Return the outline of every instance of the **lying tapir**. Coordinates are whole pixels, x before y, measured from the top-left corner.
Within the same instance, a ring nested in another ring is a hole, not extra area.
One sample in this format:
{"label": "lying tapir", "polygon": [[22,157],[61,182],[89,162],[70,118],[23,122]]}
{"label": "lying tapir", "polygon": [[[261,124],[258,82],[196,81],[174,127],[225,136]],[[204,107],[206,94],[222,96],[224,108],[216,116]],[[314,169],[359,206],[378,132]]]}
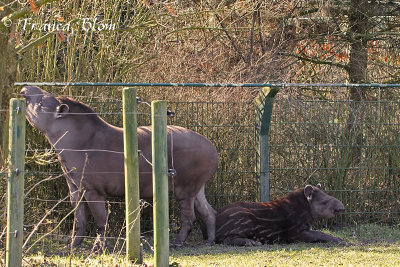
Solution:
{"label": "lying tapir", "polygon": [[339,212],[345,210],[341,201],[325,193],[320,189],[320,185],[315,187],[308,185],[304,188],[298,189],[284,197],[271,202],[239,202],[230,204],[218,210],[216,222],[216,243],[221,243],[226,245],[245,246],[251,246],[277,242],[292,242],[296,241],[309,242],[340,242],[344,240],[319,231],[311,230],[311,226],[313,221],[324,218],[330,218]]}
{"label": "lying tapir", "polygon": [[[123,143],[123,130],[107,123],[102,119],[88,106],[67,97],[56,97],[38,87],[28,86],[22,89],[21,94],[25,97],[27,105],[26,117],[32,126],[42,132],[47,138],[57,153],[67,180],[71,196],[71,201],[74,206],[78,205],[75,212],[76,224],[76,235],[73,242],[73,246],[79,246],[85,235],[87,221],[87,205],[94,218],[98,234],[102,243],[106,238],[107,212],[105,206],[105,200],[107,196],[119,196],[124,195],[124,166]],[[208,242],[213,243],[215,235],[215,211],[206,200],[204,192],[205,183],[215,174],[218,162],[218,155],[215,147],[207,138],[188,129],[175,126],[168,126],[168,154],[169,168],[173,167],[171,153],[173,153],[173,162],[176,174],[169,182],[169,190],[173,191],[179,204],[181,215],[181,228],[174,245],[182,246],[189,233],[195,218],[195,208],[206,225]],[[152,198],[152,166],[145,159],[151,159],[151,127],[138,127],[138,147],[144,157],[139,157],[140,185],[140,198]],[[82,193],[84,198],[82,203]]]}

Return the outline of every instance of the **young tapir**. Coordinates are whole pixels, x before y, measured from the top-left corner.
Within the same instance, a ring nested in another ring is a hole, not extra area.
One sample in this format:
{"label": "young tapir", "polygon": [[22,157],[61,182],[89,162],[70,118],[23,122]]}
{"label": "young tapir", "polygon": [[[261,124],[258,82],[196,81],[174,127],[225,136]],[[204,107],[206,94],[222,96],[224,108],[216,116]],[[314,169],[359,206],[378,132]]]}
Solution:
{"label": "young tapir", "polygon": [[[88,106],[67,97],[56,97],[38,87],[28,86],[22,89],[21,94],[25,97],[27,105],[26,117],[32,126],[42,132],[47,138],[57,153],[67,180],[71,196],[71,202],[74,207],[78,205],[75,212],[76,224],[76,235],[73,242],[73,246],[78,246],[82,241],[85,234],[87,222],[87,206],[93,216],[101,244],[106,238],[107,212],[105,206],[105,196],[119,196],[124,195],[124,172],[123,133],[122,129],[108,124],[102,119]],[[176,169],[176,175],[169,180],[169,190],[173,191],[179,204],[181,215],[181,229],[175,241],[175,246],[182,246],[192,227],[195,217],[194,207],[198,212],[206,225],[208,242],[213,243],[215,235],[215,211],[206,200],[204,192],[205,183],[215,174],[218,162],[218,155],[215,147],[207,138],[188,129],[175,126],[167,126],[168,154],[169,168]],[[145,159],[151,159],[151,127],[138,127],[138,146],[143,156],[139,158],[140,183],[140,198],[152,198],[152,166]],[[83,194],[84,199],[80,202]]]}
{"label": "young tapir", "polygon": [[298,189],[284,197],[271,202],[239,202],[230,204],[218,210],[216,222],[216,243],[222,243],[226,245],[247,246],[261,245],[265,243],[302,241],[303,242],[341,242],[341,239],[315,230],[311,230],[311,226],[313,221],[324,218],[330,218],[339,212],[345,210],[341,201],[325,193],[320,189],[320,185],[315,187],[308,185],[304,188]]}

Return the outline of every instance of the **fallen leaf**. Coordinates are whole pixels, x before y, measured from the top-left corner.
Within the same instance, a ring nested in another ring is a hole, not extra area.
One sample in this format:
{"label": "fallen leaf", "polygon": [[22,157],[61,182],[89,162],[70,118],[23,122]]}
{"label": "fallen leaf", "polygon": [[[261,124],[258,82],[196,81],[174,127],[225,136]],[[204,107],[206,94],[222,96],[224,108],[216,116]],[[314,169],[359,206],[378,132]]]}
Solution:
{"label": "fallen leaf", "polygon": [[14,34],[15,36],[14,32],[11,32],[9,35],[8,43],[11,43],[14,38]]}
{"label": "fallen leaf", "polygon": [[176,15],[175,14],[170,5],[167,5],[168,10],[172,15]]}
{"label": "fallen leaf", "polygon": [[59,16],[61,15],[56,15],[55,17],[57,21],[62,22],[64,21],[63,17]]}
{"label": "fallen leaf", "polygon": [[150,4],[147,2],[148,1],[142,0],[143,4],[148,8],[150,8]]}
{"label": "fallen leaf", "polygon": [[19,46],[22,42],[22,37],[20,33],[17,33],[16,36],[16,45]]}
{"label": "fallen leaf", "polygon": [[31,9],[34,14],[37,15],[39,11],[39,8],[38,8],[33,0],[26,0],[29,2],[30,6]]}
{"label": "fallen leaf", "polygon": [[56,35],[58,41],[63,42],[66,38],[64,34],[62,32],[58,31]]}

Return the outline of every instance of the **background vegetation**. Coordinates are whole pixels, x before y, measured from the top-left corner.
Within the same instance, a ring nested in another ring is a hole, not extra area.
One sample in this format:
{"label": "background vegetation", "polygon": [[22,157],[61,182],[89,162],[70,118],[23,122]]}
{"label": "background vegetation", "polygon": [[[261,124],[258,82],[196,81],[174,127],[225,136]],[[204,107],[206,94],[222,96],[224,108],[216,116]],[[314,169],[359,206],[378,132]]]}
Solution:
{"label": "background vegetation", "polygon": [[[51,0],[29,1],[0,0],[0,110],[7,110],[9,98],[16,95],[19,89],[12,86],[15,81],[166,82],[249,83],[275,81],[290,83],[399,83],[400,58],[399,51],[400,3],[392,1],[349,0],[345,1],[327,0],[304,1],[298,0],[272,1],[242,0],[207,1],[201,0],[186,1],[116,0],[93,1],[77,0],[55,1]],[[306,183],[322,183],[325,189],[342,200],[346,205],[347,213],[331,224],[349,224],[369,222],[397,225],[399,217],[399,137],[399,89],[284,87],[277,95],[271,129],[271,197],[276,197]],[[257,200],[259,187],[254,165],[256,161],[253,99],[258,92],[256,88],[154,88],[138,88],[142,100],[167,99],[177,115],[170,123],[188,127],[206,135],[218,148],[220,159],[218,174],[207,186],[208,198],[215,208],[236,200]],[[43,150],[48,146],[42,135],[30,128],[28,135],[27,169],[32,171],[26,178],[28,190],[40,181],[48,179],[32,190],[27,198],[27,230],[31,229],[57,202],[68,194],[63,178],[59,176],[59,166],[54,162],[54,155]],[[71,95],[89,104],[97,111],[104,113],[120,113],[120,88],[46,87],[54,94]],[[69,203],[61,203],[42,225],[41,233],[53,228],[70,210]],[[7,112],[1,111],[1,171],[5,171],[7,139]],[[68,30],[40,30],[24,27],[24,19],[42,26],[46,24],[71,24]],[[81,23],[86,18],[92,23],[116,24],[113,30],[84,30]],[[110,199],[111,219],[121,212],[122,206]],[[117,125],[121,123],[120,114],[101,114],[110,122]],[[118,236],[123,225],[123,219],[113,222],[112,234]],[[69,218],[58,234],[68,234],[71,227]],[[4,201],[6,179],[1,179],[1,196]],[[141,124],[148,124],[149,118],[145,115],[138,119]],[[4,225],[5,215],[0,218],[1,229]],[[148,113],[147,107],[142,105],[142,113]],[[174,213],[171,220],[177,219]]]}

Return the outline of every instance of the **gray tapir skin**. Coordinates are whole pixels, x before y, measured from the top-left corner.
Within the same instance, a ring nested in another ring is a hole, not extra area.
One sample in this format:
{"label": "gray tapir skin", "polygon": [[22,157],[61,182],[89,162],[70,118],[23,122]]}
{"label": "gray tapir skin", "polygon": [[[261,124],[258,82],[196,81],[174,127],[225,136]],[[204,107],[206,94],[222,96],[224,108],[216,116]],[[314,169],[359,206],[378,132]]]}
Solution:
{"label": "gray tapir skin", "polygon": [[226,245],[243,246],[251,246],[260,245],[265,243],[302,241],[303,242],[343,242],[343,240],[325,233],[311,229],[312,223],[317,220],[325,218],[330,218],[344,210],[344,206],[342,202],[322,191],[319,185],[315,186],[307,185],[305,188],[298,189],[284,197],[270,202],[238,202],[229,204],[219,210],[216,219],[216,243],[222,243]]}
{"label": "gray tapir skin", "polygon": [[[106,238],[107,212],[105,206],[105,196],[124,196],[124,166],[123,145],[123,133],[122,129],[109,124],[102,119],[88,106],[66,97],[56,97],[38,87],[26,86],[20,91],[27,101],[27,110],[26,117],[30,124],[45,135],[57,153],[67,180],[71,196],[71,202],[74,207],[78,205],[75,212],[76,224],[76,235],[73,242],[73,246],[79,246],[85,235],[87,220],[87,206],[93,215],[98,233],[103,244]],[[180,207],[182,224],[181,229],[175,241],[175,246],[182,246],[192,227],[195,217],[194,208],[198,211],[207,228],[207,242],[213,243],[215,235],[215,224],[216,212],[206,200],[204,192],[204,185],[216,172],[218,161],[218,156],[215,147],[207,138],[188,129],[175,126],[168,126],[168,148],[169,168],[175,168],[176,176],[169,179],[169,190],[174,193]],[[138,146],[144,157],[139,157],[140,185],[140,198],[152,198],[152,167],[144,158],[151,160],[151,127],[138,127]],[[85,202],[79,202],[83,195]],[[173,153],[173,167],[171,154]],[[173,145],[171,149],[171,138]]]}

